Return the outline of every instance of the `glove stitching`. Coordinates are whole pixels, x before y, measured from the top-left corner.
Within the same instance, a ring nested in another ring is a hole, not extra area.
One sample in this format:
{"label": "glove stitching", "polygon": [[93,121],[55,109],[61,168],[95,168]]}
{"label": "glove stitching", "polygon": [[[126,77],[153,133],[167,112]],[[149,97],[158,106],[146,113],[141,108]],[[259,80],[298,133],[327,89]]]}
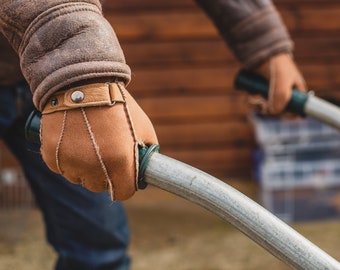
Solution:
{"label": "glove stitching", "polygon": [[63,175],[63,172],[61,168],[59,156],[60,151],[60,147],[62,142],[65,130],[66,121],[67,115],[67,111],[64,111],[64,113],[61,132],[57,145],[56,150],[55,156],[56,154],[56,165],[59,172],[59,174]]}
{"label": "glove stitching", "polygon": [[91,126],[87,117],[85,110],[85,108],[81,108],[82,114],[87,127],[87,130],[90,136],[92,144],[94,148],[95,152],[100,164],[105,176],[107,182],[109,186],[109,192],[112,200],[115,200],[114,189],[113,184],[110,178],[106,167],[99,151],[99,147],[95,139],[94,133],[92,131]]}
{"label": "glove stitching", "polygon": [[[121,93],[123,98],[125,101],[123,105],[126,113],[131,131],[133,136],[133,140],[135,145],[134,149],[135,165],[135,190],[138,190],[138,166],[139,166],[138,155],[137,147],[138,143],[137,137],[133,122],[128,106],[126,100],[126,95],[123,87],[120,82],[117,82],[118,87]],[[142,142],[139,144],[143,144]]]}

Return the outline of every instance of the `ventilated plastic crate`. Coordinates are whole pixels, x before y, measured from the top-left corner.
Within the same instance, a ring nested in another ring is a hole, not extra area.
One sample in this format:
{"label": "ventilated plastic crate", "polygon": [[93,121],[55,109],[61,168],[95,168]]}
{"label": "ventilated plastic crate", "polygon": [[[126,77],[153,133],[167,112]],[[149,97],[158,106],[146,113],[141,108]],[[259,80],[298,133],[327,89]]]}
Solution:
{"label": "ventilated plastic crate", "polygon": [[265,146],[275,144],[285,144],[301,142],[307,142],[331,140],[340,140],[340,131],[332,127],[314,119],[310,118],[280,119],[276,117],[265,117],[254,114],[251,114],[250,119],[254,127],[256,139],[259,144]]}
{"label": "ventilated plastic crate", "polygon": [[322,188],[330,186],[339,185],[340,187],[340,159],[323,159],[310,161],[312,160],[293,162],[295,161],[267,162],[261,165],[260,174],[261,181],[260,182],[261,188],[268,190],[283,189],[290,189],[296,187],[305,187]]}
{"label": "ventilated plastic crate", "polygon": [[321,187],[297,187],[278,189],[261,189],[261,204],[275,215],[286,222],[313,221],[317,220],[336,219],[340,219],[340,185],[333,185]]}
{"label": "ventilated plastic crate", "polygon": [[254,126],[258,147],[255,162],[255,171],[260,185],[261,199],[263,206],[285,221],[297,221],[336,218],[340,218],[340,132],[325,124],[309,118],[289,119],[270,118],[252,115],[251,120]]}
{"label": "ventilated plastic crate", "polygon": [[337,140],[330,140],[322,141],[306,142],[308,143],[303,142],[287,144],[275,144],[259,147],[257,152],[259,161],[258,159],[259,166],[263,166],[263,164],[274,163],[287,162],[287,163],[304,161],[306,162],[310,162],[326,160],[340,160],[340,138]]}

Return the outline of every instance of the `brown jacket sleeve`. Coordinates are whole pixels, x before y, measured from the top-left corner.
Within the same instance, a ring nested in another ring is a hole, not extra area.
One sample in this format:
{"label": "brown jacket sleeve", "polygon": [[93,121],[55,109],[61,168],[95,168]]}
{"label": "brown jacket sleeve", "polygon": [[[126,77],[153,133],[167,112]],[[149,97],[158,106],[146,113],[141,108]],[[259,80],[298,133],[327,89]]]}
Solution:
{"label": "brown jacket sleeve", "polygon": [[75,82],[100,77],[118,77],[127,83],[130,79],[130,68],[126,65],[124,56],[116,36],[111,26],[104,18],[102,14],[100,0],[85,0],[81,1],[71,0],[50,0],[46,1],[26,0],[3,0],[0,9],[0,30],[8,40],[19,56],[22,72],[29,84],[33,93],[33,100],[36,107],[41,110],[49,97],[55,92]]}
{"label": "brown jacket sleeve", "polygon": [[284,51],[292,52],[293,47],[293,43],[278,13],[270,0],[196,0],[197,4],[203,8],[215,24],[220,33],[244,67],[249,68],[256,66],[271,56]]}

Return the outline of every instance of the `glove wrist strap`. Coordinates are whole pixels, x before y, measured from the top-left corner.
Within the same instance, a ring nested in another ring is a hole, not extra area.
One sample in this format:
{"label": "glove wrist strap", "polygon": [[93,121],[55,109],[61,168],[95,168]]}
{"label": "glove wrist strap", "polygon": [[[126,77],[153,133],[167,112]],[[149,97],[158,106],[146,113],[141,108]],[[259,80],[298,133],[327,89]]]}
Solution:
{"label": "glove wrist strap", "polygon": [[78,87],[72,88],[66,91],[58,92],[54,95],[50,97],[43,110],[41,114],[47,114],[52,113],[57,111],[61,111],[84,107],[103,106],[111,106],[118,102],[125,103],[125,99],[124,95],[121,91],[117,83],[97,83]]}

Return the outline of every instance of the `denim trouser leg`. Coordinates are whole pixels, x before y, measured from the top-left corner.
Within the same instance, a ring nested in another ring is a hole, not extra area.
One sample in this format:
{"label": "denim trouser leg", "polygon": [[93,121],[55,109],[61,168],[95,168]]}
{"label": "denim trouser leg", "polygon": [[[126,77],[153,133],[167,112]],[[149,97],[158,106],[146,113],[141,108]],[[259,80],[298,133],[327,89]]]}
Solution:
{"label": "denim trouser leg", "polygon": [[[105,270],[128,269],[130,263],[127,254],[127,250],[129,239],[129,231],[126,216],[122,204],[118,202],[111,202],[108,192],[92,193],[81,187],[70,183],[60,176],[51,172],[43,162],[38,151],[27,151],[27,144],[23,135],[24,124],[29,112],[33,108],[30,102],[27,107],[29,97],[22,106],[20,116],[14,108],[18,105],[17,95],[13,94],[16,88],[0,87],[0,135],[19,161],[29,182],[38,204],[42,211],[46,227],[48,241],[58,253],[57,270],[97,270],[101,269]],[[22,96],[27,98],[26,94]]]}

